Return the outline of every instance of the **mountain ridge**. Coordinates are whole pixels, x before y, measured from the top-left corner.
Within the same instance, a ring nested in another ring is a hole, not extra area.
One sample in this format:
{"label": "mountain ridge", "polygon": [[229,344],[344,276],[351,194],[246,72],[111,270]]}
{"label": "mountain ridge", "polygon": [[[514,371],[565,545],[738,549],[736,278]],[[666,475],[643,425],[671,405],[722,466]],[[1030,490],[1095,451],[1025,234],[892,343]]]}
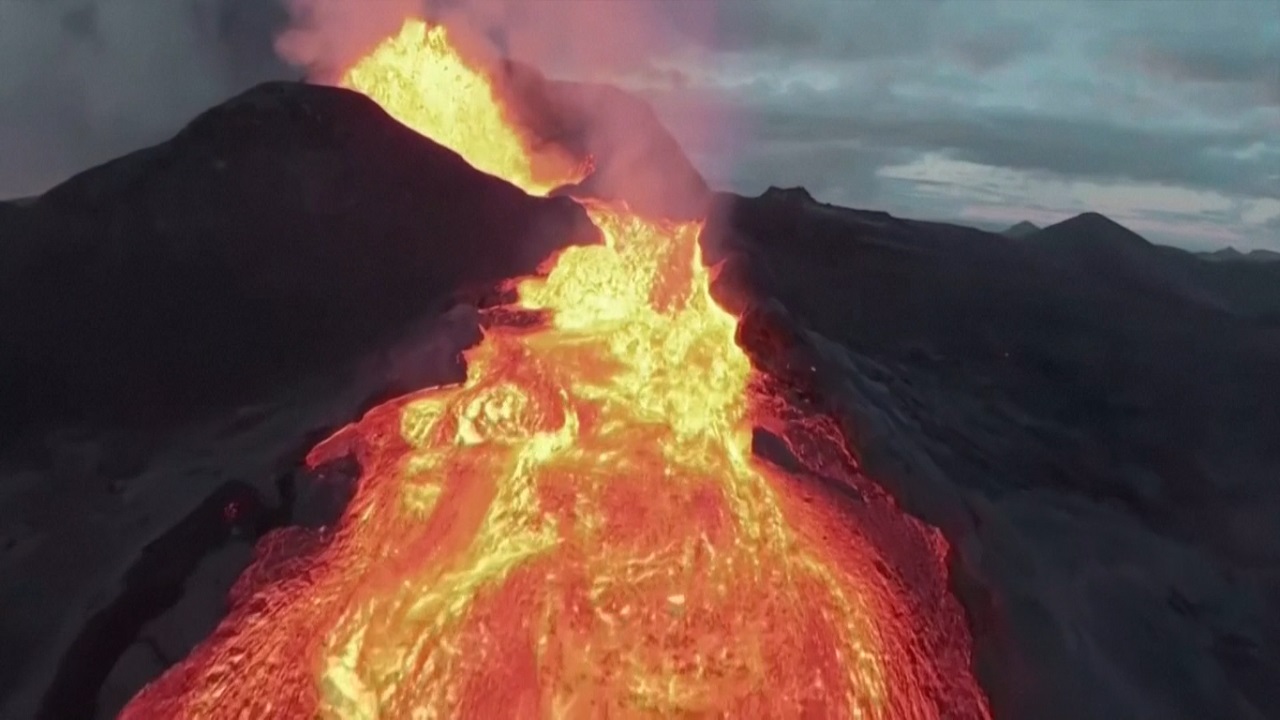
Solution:
{"label": "mountain ridge", "polygon": [[1022,239],[1033,235],[1041,230],[1040,226],[1025,220],[1017,223],[1005,229],[1001,234],[1016,239]]}
{"label": "mountain ridge", "polygon": [[1255,249],[1248,252],[1243,252],[1231,246],[1219,250],[1196,253],[1203,259],[1215,262],[1258,262],[1263,263],[1280,261],[1280,252],[1264,249]]}

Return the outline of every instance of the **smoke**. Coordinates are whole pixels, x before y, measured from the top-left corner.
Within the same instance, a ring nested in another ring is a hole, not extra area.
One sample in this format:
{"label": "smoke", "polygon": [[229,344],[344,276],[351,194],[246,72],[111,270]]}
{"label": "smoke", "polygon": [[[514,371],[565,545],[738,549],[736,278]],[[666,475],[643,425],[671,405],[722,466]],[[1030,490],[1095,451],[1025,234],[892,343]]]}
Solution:
{"label": "smoke", "polygon": [[508,56],[532,64],[550,75],[567,79],[604,81],[651,68],[652,60],[674,54],[692,42],[704,41],[714,28],[717,0],[681,3],[652,0],[589,0],[554,2],[530,2],[526,0],[312,0],[284,0],[294,21],[276,45],[282,56],[291,63],[313,70],[321,80],[348,66],[371,49],[383,38],[396,32],[406,18],[419,17],[448,26],[453,35],[463,37],[471,53]]}
{"label": "smoke", "polygon": [[373,2],[354,0],[283,0],[292,19],[289,27],[277,38],[276,49],[282,58],[293,65],[306,69],[311,80],[318,82],[336,82],[341,72],[375,47],[382,39],[395,34],[406,18],[423,15],[425,8],[423,0],[380,0]]}
{"label": "smoke", "polygon": [[[726,145],[732,118],[714,97],[692,98],[681,90],[681,64],[691,62],[698,49],[712,45],[719,5],[717,1],[677,2],[658,0],[573,0],[538,2],[515,0],[287,0],[293,21],[276,45],[283,59],[306,70],[312,81],[331,83],[385,38],[396,33],[407,17],[420,17],[447,27],[457,47],[472,62],[496,68],[496,61],[505,57],[533,67],[552,79],[616,85],[646,99],[687,156],[707,160]],[[618,159],[610,168],[599,171],[600,193],[651,202],[654,206],[670,204],[672,196],[695,194],[700,183],[686,179],[693,172],[679,152],[669,152],[660,129],[647,121],[641,108],[621,106],[614,98],[590,89],[581,93],[557,93],[558,104],[577,104],[590,136],[583,142],[595,156]]]}

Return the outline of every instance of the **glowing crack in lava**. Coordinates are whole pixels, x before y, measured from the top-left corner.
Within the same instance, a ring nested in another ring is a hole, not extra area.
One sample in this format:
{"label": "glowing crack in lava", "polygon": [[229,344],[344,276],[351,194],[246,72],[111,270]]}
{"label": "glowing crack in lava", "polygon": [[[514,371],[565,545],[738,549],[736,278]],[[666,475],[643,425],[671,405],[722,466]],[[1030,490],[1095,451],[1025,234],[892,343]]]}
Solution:
{"label": "glowing crack in lava", "polygon": [[[958,608],[945,589],[944,543],[937,532],[905,516],[854,471],[833,427],[796,418],[788,442],[820,472],[843,479],[860,497],[759,460],[752,453],[753,425],[770,425],[786,435],[788,408],[735,343],[736,320],[713,302],[699,247],[700,224],[642,219],[615,205],[584,204],[605,244],[567,249],[551,261],[547,275],[519,280],[517,302],[494,312],[482,343],[466,353],[468,379],[461,385],[426,389],[377,408],[312,451],[311,463],[353,449],[363,469],[356,495],[335,527],[316,532],[293,528],[268,537],[232,593],[231,613],[204,645],[133,699],[125,718],[514,718],[677,717],[987,718],[985,699],[970,674],[967,636]],[[461,89],[430,71],[420,97],[373,94],[399,117],[396,97],[411,105],[477,104],[439,115],[502,116],[492,93],[473,92],[472,75],[459,73]],[[362,91],[420,61],[402,52],[403,36],[376,50],[347,76]],[[468,158],[487,137],[458,132],[439,136]],[[449,67],[461,67],[435,29],[427,34],[430,52]],[[527,178],[528,161],[511,172]]]}

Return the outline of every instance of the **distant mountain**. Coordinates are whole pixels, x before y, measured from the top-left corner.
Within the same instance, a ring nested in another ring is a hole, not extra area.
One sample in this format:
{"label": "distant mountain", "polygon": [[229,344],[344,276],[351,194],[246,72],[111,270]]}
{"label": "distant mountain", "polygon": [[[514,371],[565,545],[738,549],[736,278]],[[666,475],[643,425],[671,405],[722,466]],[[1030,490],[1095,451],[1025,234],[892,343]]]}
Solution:
{"label": "distant mountain", "polygon": [[762,198],[787,203],[793,203],[813,205],[819,204],[808,190],[802,186],[788,187],[769,186],[761,196]]}
{"label": "distant mountain", "polygon": [[1036,233],[1036,241],[1040,244],[1048,246],[1053,245],[1118,250],[1122,248],[1131,250],[1148,249],[1156,247],[1140,235],[1104,215],[1094,212],[1086,212],[1045,228]]}
{"label": "distant mountain", "polygon": [[1086,212],[1045,228],[1028,239],[1035,251],[1063,269],[1076,274],[1081,285],[1138,290],[1153,298],[1179,298],[1214,307],[1221,307],[1225,304],[1217,294],[1207,289],[1195,267],[1200,264],[1187,252],[1174,248],[1156,245],[1110,218],[1095,212]]}
{"label": "distant mountain", "polygon": [[[1092,286],[1109,293],[1122,289],[1127,294],[1137,291],[1150,300],[1164,302],[1174,299],[1192,302],[1201,306],[1257,318],[1280,317],[1280,274],[1280,264],[1247,261],[1254,253],[1247,256],[1232,249],[1206,266],[1205,257],[1176,248],[1154,244],[1120,224],[1098,213],[1085,213],[1043,229],[1028,239],[1031,250],[1074,275],[1082,287]],[[1240,262],[1222,262],[1233,254],[1240,256]]]}
{"label": "distant mountain", "polygon": [[1262,249],[1257,249],[1247,253],[1243,253],[1231,246],[1216,251],[1197,253],[1200,258],[1214,262],[1280,262],[1280,252]]}
{"label": "distant mountain", "polygon": [[1040,227],[1028,221],[1022,221],[999,233],[1012,239],[1020,239],[1028,237],[1040,231]]}
{"label": "distant mountain", "polygon": [[1228,247],[1215,251],[1199,253],[1200,256],[1206,259],[1216,261],[1232,261],[1244,259],[1246,255],[1233,247]]}

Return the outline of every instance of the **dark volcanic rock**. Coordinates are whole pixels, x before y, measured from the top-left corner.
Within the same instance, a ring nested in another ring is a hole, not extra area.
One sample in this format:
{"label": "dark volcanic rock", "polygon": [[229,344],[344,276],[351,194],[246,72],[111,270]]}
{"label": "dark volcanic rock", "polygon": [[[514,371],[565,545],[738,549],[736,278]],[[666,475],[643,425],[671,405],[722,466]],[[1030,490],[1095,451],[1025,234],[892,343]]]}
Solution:
{"label": "dark volcanic rock", "polygon": [[461,305],[351,363],[279,384],[256,404],[203,413],[167,428],[78,427],[43,433],[39,445],[22,452],[0,447],[0,654],[0,717],[111,717],[147,682],[186,654],[212,630],[225,614],[228,593],[256,551],[254,541],[269,531],[293,532],[330,525],[349,497],[359,469],[353,458],[330,442],[327,456],[315,459],[310,452],[324,438],[392,394],[460,379],[459,352],[476,341],[479,314]]}
{"label": "dark volcanic rock", "polygon": [[[115,662],[137,638],[145,623],[179,602],[184,593],[184,585],[203,558],[241,534],[244,542],[251,543],[270,529],[281,526],[288,518],[280,509],[267,507],[259,493],[250,485],[233,481],[219,487],[170,529],[145,546],[124,574],[122,589],[112,600],[99,609],[77,633],[43,698],[37,717],[50,720],[75,717],[88,718],[94,715],[98,691]],[[203,630],[208,633],[214,628],[210,623]]]}
{"label": "dark volcanic rock", "polygon": [[1280,681],[1280,517],[1280,341],[1273,317],[1280,281],[1264,263],[1207,263],[1188,253],[1155,246],[1099,215],[1082,216],[1025,239],[820,205],[796,192],[772,191],[757,198],[723,197],[707,228],[708,256],[767,266],[767,274],[736,269],[716,296],[773,298],[765,326],[789,331],[751,332],[759,313],[744,315],[744,344],[751,353],[809,358],[817,395],[838,406],[864,466],[911,512],[942,529],[951,542],[953,583],[970,616],[975,636],[975,666],[999,717],[1274,718]]}
{"label": "dark volcanic rock", "polygon": [[41,413],[139,414],[226,400],[307,370],[344,360],[437,306],[456,287],[530,273],[554,248],[595,238],[580,208],[567,199],[538,200],[491,176],[474,171],[459,156],[404,128],[364,96],[335,88],[269,82],[199,116],[173,139],[77,175],[29,205],[0,212],[0,393],[9,422]]}

